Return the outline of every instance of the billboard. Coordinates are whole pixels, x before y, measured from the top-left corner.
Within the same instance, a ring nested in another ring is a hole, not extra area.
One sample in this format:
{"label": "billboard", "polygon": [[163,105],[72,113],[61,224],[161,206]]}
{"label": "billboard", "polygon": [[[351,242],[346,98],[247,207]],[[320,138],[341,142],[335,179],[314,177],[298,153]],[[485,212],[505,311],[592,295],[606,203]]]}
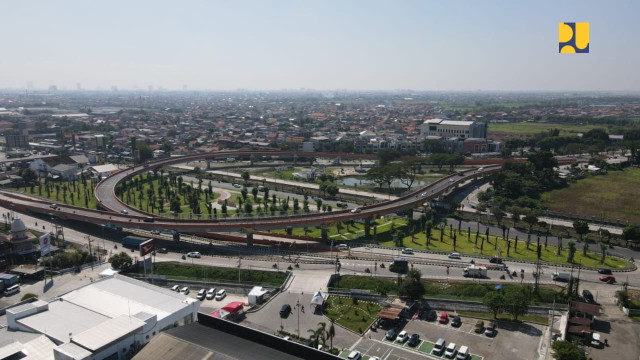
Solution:
{"label": "billboard", "polygon": [[148,240],[141,243],[140,246],[140,256],[144,257],[146,255],[154,251],[155,250],[154,245],[154,239],[148,239]]}
{"label": "billboard", "polygon": [[41,256],[44,256],[50,253],[50,233],[46,233],[39,237],[39,241]]}

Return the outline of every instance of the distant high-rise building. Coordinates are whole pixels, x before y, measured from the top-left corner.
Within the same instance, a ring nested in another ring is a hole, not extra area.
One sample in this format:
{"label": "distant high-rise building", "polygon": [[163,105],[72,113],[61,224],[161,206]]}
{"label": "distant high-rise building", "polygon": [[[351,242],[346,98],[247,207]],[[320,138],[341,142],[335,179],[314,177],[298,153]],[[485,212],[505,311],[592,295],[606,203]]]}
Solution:
{"label": "distant high-rise building", "polygon": [[76,83],[76,88],[78,91],[82,90],[81,83],[77,82],[79,83]]}
{"label": "distant high-rise building", "polygon": [[50,85],[49,87],[49,91],[52,92],[56,92],[58,89],[56,85]]}
{"label": "distant high-rise building", "polygon": [[27,90],[33,90],[34,87],[33,82],[34,81],[27,81]]}
{"label": "distant high-rise building", "polygon": [[183,87],[183,91],[188,91],[188,88],[186,84],[184,84]]}
{"label": "distant high-rise building", "polygon": [[111,86],[111,90],[114,92],[117,92],[118,91],[118,87],[116,86]]}

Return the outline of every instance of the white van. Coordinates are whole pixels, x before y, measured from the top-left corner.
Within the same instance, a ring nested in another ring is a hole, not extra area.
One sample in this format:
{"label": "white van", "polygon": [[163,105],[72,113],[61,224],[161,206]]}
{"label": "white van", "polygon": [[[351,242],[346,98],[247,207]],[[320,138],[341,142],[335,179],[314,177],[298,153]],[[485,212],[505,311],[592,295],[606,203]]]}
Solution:
{"label": "white van", "polygon": [[445,352],[444,356],[449,358],[453,358],[455,354],[456,350],[456,344],[454,343],[449,343],[449,344],[446,349]]}
{"label": "white van", "polygon": [[469,355],[469,351],[467,346],[461,346],[458,352],[456,359],[459,360],[464,360],[468,359]]}
{"label": "white van", "polygon": [[218,291],[215,297],[215,299],[216,301],[220,301],[224,299],[226,296],[226,291],[223,289],[222,289]]}
{"label": "white van", "polygon": [[16,284],[6,289],[4,293],[5,296],[10,296],[20,292],[20,288],[18,284]]}

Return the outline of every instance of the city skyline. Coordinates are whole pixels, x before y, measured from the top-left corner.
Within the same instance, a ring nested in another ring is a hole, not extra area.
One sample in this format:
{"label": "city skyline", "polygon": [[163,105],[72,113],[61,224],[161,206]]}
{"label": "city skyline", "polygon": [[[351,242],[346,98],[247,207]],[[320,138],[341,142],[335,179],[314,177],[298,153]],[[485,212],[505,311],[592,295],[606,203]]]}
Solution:
{"label": "city skyline", "polygon": [[[192,1],[180,4],[152,2],[93,4],[72,1],[53,4],[37,1],[3,4],[4,13],[14,14],[0,24],[0,32],[6,34],[5,53],[0,60],[0,88],[25,89],[46,89],[55,84],[59,90],[110,90],[114,89],[145,90],[264,90],[302,89],[366,91],[408,89],[418,91],[640,91],[640,75],[632,66],[640,60],[640,50],[629,46],[640,34],[640,29],[632,17],[640,8],[637,2],[628,1],[612,3],[584,2],[514,4],[504,1],[475,3],[457,2],[443,3],[403,2],[398,5],[385,2],[314,3],[278,2],[250,2],[231,4]],[[558,21],[582,21],[591,23],[590,54],[558,54]]]}

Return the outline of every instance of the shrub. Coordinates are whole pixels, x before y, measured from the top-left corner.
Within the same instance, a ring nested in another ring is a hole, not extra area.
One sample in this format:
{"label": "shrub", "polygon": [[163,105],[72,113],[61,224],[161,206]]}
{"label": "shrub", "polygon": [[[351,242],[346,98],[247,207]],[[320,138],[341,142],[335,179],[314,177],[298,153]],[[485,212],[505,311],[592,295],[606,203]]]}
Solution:
{"label": "shrub", "polygon": [[37,298],[37,295],[32,293],[27,293],[22,296],[21,301],[22,301],[32,298]]}

